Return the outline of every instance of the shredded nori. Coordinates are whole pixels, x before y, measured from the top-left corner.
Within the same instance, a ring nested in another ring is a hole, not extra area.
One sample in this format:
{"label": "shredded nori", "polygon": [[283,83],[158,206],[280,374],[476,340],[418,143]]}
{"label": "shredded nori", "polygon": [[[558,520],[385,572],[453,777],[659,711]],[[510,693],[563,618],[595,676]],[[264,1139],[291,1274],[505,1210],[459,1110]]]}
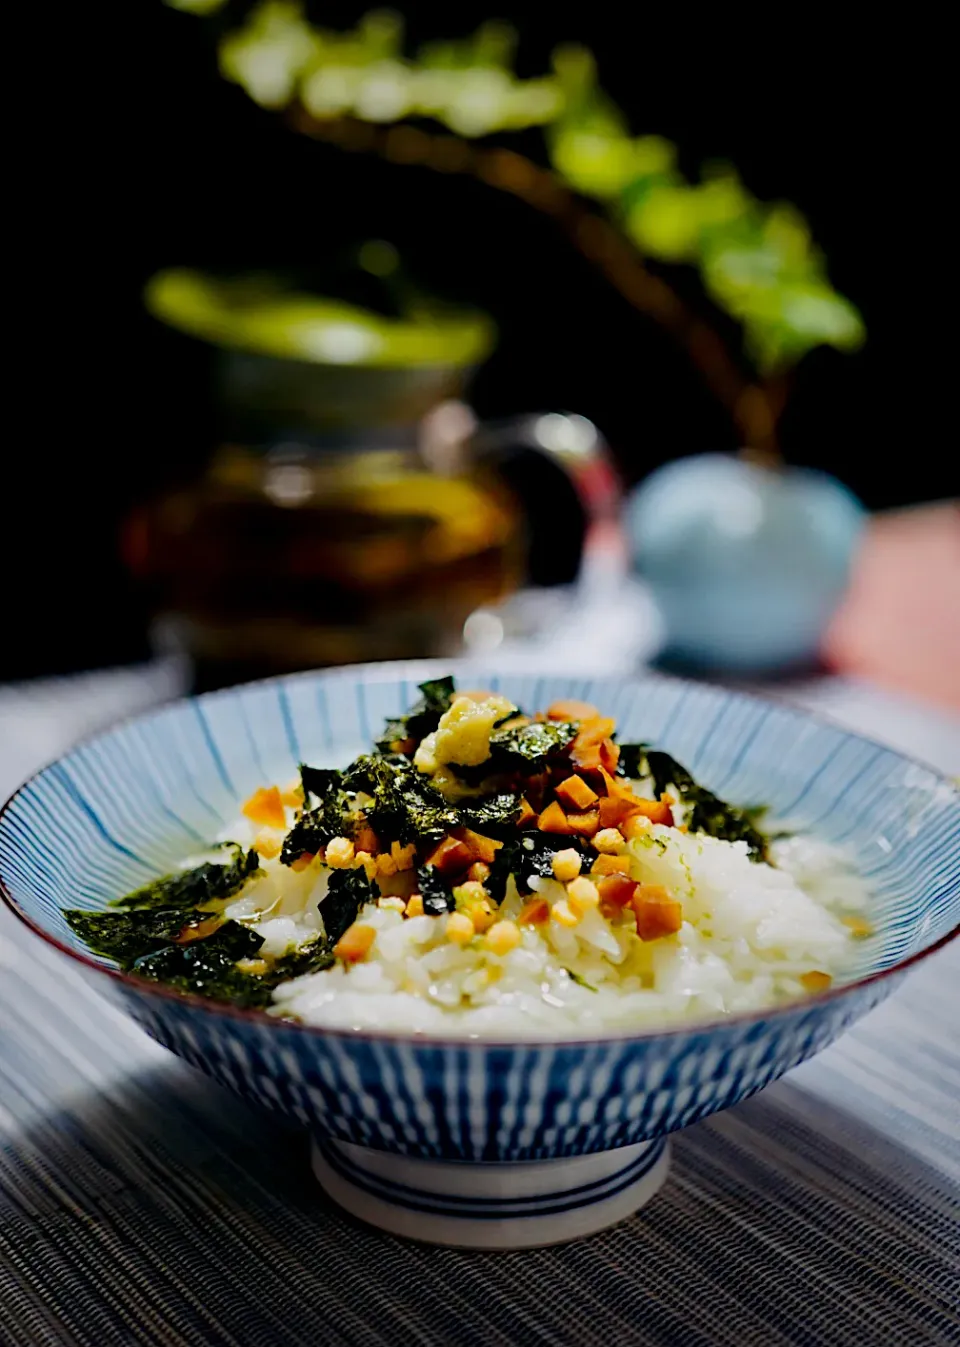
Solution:
{"label": "shredded nori", "polygon": [[643,744],[620,745],[619,773],[630,778],[652,777],[658,797],[671,788],[683,803],[691,808],[686,824],[690,830],[728,841],[746,841],[751,859],[757,861],[768,860],[768,839],[756,826],[759,808],[744,809],[724,802],[705,787],[696,782],[689,772],[667,753],[652,749]]}
{"label": "shredded nori", "polygon": [[91,950],[115,961],[123,967],[130,967],[140,958],[173,942],[185,927],[211,918],[211,913],[201,913],[189,907],[101,911],[65,910],[64,915],[69,925]]}
{"label": "shredded nori", "polygon": [[[255,850],[244,854],[237,844],[226,844],[234,849],[235,857],[224,864],[204,863],[189,870],[165,876],[121,899],[107,911],[66,910],[63,916],[90,949],[114,961],[124,970],[181,990],[246,1007],[269,1006],[274,988],[287,979],[333,964],[330,936],[279,959],[265,960],[265,970],[251,973],[237,966],[237,960],[257,958],[263,941],[255,931],[232,919],[222,920],[210,905],[231,898],[258,869],[259,859]],[[178,939],[188,928],[211,928],[200,938],[178,944]]]}
{"label": "shredded nori", "polygon": [[452,892],[441,873],[435,866],[428,864],[421,867],[417,873],[417,886],[423,901],[424,914],[432,916],[441,915],[454,910],[456,905]]}
{"label": "shredded nori", "polygon": [[532,831],[525,836],[520,846],[518,861],[525,878],[534,875],[541,877],[553,877],[553,859],[558,852],[573,849],[583,856],[587,855],[588,848],[583,839],[566,835],[554,834],[538,831]]}
{"label": "shredded nori", "polygon": [[501,791],[484,799],[472,799],[459,807],[460,825],[476,832],[502,840],[511,838],[520,809],[522,795],[508,791]]}
{"label": "shredded nori", "polygon": [[376,901],[380,894],[379,888],[367,878],[364,869],[335,869],[330,875],[327,891],[319,906],[328,942],[333,946],[355,920],[360,910],[365,904]]}
{"label": "shredded nori", "polygon": [[222,863],[206,862],[190,869],[165,875],[118,900],[116,905],[128,908],[197,908],[232,897],[259,868],[259,856],[253,848],[245,853],[237,843],[224,843],[224,849],[233,849],[233,860]]}
{"label": "shredded nori", "polygon": [[305,799],[307,787],[307,779],[311,779],[310,796],[320,793],[318,805],[303,810],[284,840],[280,858],[284,864],[290,864],[306,853],[314,856],[336,836],[352,837],[359,822],[360,813],[357,803],[343,785],[343,773],[319,769],[316,778],[304,776]]}
{"label": "shredded nori", "polygon": [[649,746],[643,743],[627,743],[619,745],[619,757],[617,767],[617,774],[635,781],[650,775],[647,759]]}
{"label": "shredded nori", "polygon": [[559,851],[574,849],[583,856],[588,853],[588,846],[582,838],[530,830],[509,840],[497,851],[489,876],[483,883],[496,903],[503,901],[510,876],[514,877],[518,892],[522,897],[530,892],[530,877],[553,877],[552,863],[554,855]]}
{"label": "shredded nori", "polygon": [[526,772],[539,772],[567,750],[572,744],[580,726],[575,722],[548,721],[495,730],[490,739],[491,757],[500,770],[522,770]]}
{"label": "shredded nori", "polygon": [[261,974],[251,974],[237,970],[240,976],[255,984],[256,988],[251,994],[257,997],[257,1002],[251,1001],[247,1004],[270,1004],[272,991],[281,982],[332,967],[336,962],[329,939],[318,939],[314,942],[302,946],[279,958],[272,960],[267,971]]}
{"label": "shredded nori", "polygon": [[506,842],[497,851],[490,868],[490,873],[483,883],[494,902],[500,904],[504,900],[507,884],[511,874],[515,876],[519,893],[527,892],[524,888],[519,887],[521,883],[518,872],[520,845],[519,839],[515,838]]}
{"label": "shredded nori", "polygon": [[457,827],[467,827],[486,835],[499,836],[513,824],[519,812],[520,796],[513,792],[501,792],[487,797],[452,803],[406,758],[371,755],[362,755],[344,772],[344,784],[349,790],[361,791],[372,798],[372,803],[365,806],[368,822],[383,843],[396,841],[402,845],[427,840],[439,839]]}
{"label": "shredded nori", "polygon": [[490,738],[490,753],[485,761],[477,765],[450,764],[451,769],[464,783],[477,784],[492,776],[520,773],[526,776],[543,772],[548,766],[558,761],[570,750],[579,728],[575,722],[533,722],[527,725],[495,729]]}
{"label": "shredded nori", "polygon": [[140,975],[184,991],[231,1003],[242,1008],[266,1008],[271,1005],[273,991],[281,982],[330,967],[335,961],[328,940],[318,940],[270,962],[265,971],[258,973],[249,972],[237,966],[237,958],[255,958],[261,942],[260,936],[240,926],[244,940],[235,934],[218,942],[215,937],[185,946],[170,946],[136,963],[132,970]]}
{"label": "shredded nori", "polygon": [[418,686],[422,695],[404,716],[387,720],[382,735],[376,741],[376,750],[383,754],[395,753],[399,744],[413,741],[414,748],[426,735],[435,731],[442,715],[449,709],[455,694],[455,683],[452,675],[439,679],[426,681]]}
{"label": "shredded nori", "polygon": [[436,729],[441,717],[450,707],[455,695],[455,680],[451,675],[442,678],[423,682],[419,686],[421,697],[407,713],[405,720],[408,736],[418,741]]}
{"label": "shredded nori", "polygon": [[456,812],[407,758],[363,755],[344,772],[344,780],[349,789],[371,796],[372,802],[365,807],[370,825],[383,843],[398,842],[403,845],[420,839],[440,838],[459,822]]}
{"label": "shredded nori", "polygon": [[310,798],[321,800],[326,798],[330,792],[334,791],[340,787],[342,776],[342,772],[338,769],[317,768],[301,762],[299,769],[304,796],[305,807],[309,807]]}
{"label": "shredded nori", "polygon": [[221,979],[238,960],[257,956],[263,941],[256,932],[231,919],[222,923],[214,933],[204,939],[193,941],[186,944],[168,944],[135,960],[129,967],[142,976],[165,982],[189,979],[193,990],[203,993],[205,985],[213,978]]}
{"label": "shredded nori", "polygon": [[375,749],[382,754],[393,754],[400,751],[400,745],[414,742],[408,732],[405,718],[387,719],[381,736],[375,741]]}

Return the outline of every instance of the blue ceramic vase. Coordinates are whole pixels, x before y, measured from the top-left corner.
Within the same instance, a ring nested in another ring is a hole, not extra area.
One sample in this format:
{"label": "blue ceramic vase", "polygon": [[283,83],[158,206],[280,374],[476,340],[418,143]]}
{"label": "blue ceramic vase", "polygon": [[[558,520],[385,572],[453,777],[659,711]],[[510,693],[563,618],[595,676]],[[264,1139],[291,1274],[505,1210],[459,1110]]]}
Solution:
{"label": "blue ceramic vase", "polygon": [[814,662],[822,633],[843,595],[865,518],[863,506],[837,479],[807,468],[771,469],[731,456],[712,454],[679,460],[655,472],[640,485],[627,505],[627,523],[635,567],[648,582],[667,629],[665,654],[672,662],[745,674],[766,673]]}

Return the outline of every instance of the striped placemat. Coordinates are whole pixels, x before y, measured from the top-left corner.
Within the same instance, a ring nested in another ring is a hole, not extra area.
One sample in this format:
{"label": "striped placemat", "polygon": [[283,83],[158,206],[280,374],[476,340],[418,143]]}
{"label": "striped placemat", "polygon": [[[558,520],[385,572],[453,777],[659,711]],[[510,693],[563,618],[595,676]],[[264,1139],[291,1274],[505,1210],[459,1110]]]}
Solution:
{"label": "striped placemat", "polygon": [[243,1347],[331,1344],[485,1347],[489,1344],[667,1344],[679,1347],[960,1344],[960,946],[950,948],[920,968],[891,999],[827,1051],[750,1101],[679,1134],[668,1186],[646,1210],[613,1230],[579,1243],[530,1253],[480,1254],[407,1245],[353,1224],[331,1207],[310,1177],[304,1138],[243,1104],[159,1048],[97,996],[68,963],[34,940],[5,912],[0,915],[0,1343],[16,1345],[230,1344]]}

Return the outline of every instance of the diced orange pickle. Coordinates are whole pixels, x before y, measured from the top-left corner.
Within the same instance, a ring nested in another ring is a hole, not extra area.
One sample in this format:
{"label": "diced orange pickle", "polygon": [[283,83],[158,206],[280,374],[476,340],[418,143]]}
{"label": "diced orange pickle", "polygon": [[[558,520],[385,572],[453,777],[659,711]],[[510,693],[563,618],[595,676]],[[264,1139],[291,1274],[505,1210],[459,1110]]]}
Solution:
{"label": "diced orange pickle", "polygon": [[598,797],[596,792],[580,777],[575,774],[560,783],[556,788],[557,797],[565,808],[580,812],[585,811],[597,801]]}
{"label": "diced orange pickle", "polygon": [[468,828],[461,828],[456,830],[454,836],[463,843],[471,852],[472,860],[490,864],[495,860],[496,852],[503,846],[502,842],[475,832]]}
{"label": "diced orange pickle", "polygon": [[427,858],[427,863],[433,865],[444,874],[450,874],[464,870],[470,865],[475,858],[466,844],[454,837],[447,835]]}
{"label": "diced orange pickle", "polygon": [[286,827],[286,816],[279,789],[276,785],[268,788],[259,788],[242,806],[242,813],[252,821],[263,826],[282,828]]}
{"label": "diced orange pickle", "polygon": [[537,823],[538,828],[542,831],[566,835],[570,835],[574,830],[571,823],[558,802],[554,801],[540,814]]}
{"label": "diced orange pickle", "polygon": [[801,975],[799,979],[802,986],[809,992],[816,992],[828,989],[832,984],[832,977],[827,973],[817,970],[812,970]]}
{"label": "diced orange pickle", "polygon": [[679,901],[673,898],[663,886],[651,884],[640,884],[631,901],[635,916],[638,936],[644,941],[655,940],[679,931],[682,924],[682,907]]}
{"label": "diced orange pickle", "polygon": [[622,909],[631,903],[639,886],[627,875],[620,873],[611,873],[600,878],[597,882],[597,887],[602,901],[615,907]]}
{"label": "diced orange pickle", "polygon": [[549,719],[559,721],[568,721],[587,722],[599,718],[599,710],[591,704],[574,699],[562,699],[555,702],[548,708],[547,715]]}
{"label": "diced orange pickle", "polygon": [[358,962],[365,958],[375,940],[376,932],[373,927],[359,923],[354,923],[346,931],[334,947],[333,953],[335,957],[349,963]]}
{"label": "diced orange pickle", "polygon": [[583,813],[567,815],[567,823],[573,832],[586,837],[592,837],[598,832],[600,824],[598,810],[592,810]]}

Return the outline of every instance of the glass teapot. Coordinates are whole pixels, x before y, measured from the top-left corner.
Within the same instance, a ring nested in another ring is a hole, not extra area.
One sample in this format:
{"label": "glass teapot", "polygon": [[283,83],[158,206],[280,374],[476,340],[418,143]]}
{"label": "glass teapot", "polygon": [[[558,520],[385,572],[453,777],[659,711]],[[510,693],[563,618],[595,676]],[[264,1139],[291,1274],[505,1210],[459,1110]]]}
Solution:
{"label": "glass teapot", "polygon": [[304,668],[358,661],[456,654],[468,615],[526,585],[556,585],[574,580],[590,525],[615,511],[619,491],[606,449],[592,423],[581,417],[554,412],[481,425],[462,397],[469,375],[493,343],[486,317],[419,309],[391,318],[351,305],[244,280],[238,288],[191,272],[166,272],[152,281],[147,302],[157,317],[217,347],[219,440],[201,475],[141,507],[126,523],[124,549],[129,570],[149,595],[156,642],[190,656],[198,689]]}

